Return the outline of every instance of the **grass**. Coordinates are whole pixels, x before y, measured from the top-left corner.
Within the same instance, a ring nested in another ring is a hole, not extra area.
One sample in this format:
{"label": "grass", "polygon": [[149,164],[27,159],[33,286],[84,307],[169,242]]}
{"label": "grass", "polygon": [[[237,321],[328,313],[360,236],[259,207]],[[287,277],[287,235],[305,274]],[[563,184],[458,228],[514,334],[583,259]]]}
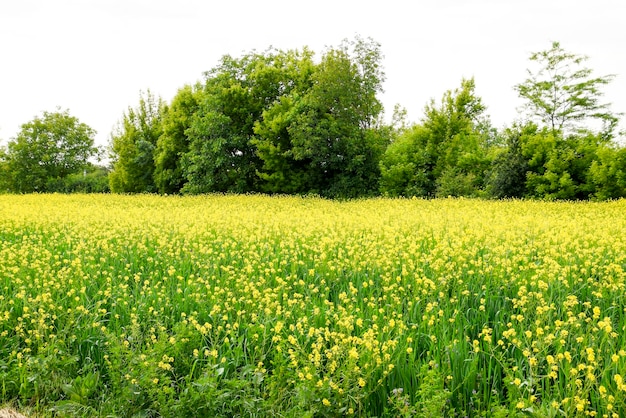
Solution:
{"label": "grass", "polygon": [[378,199],[338,202],[312,198],[251,196],[170,197],[95,195],[0,196],[0,350],[0,403],[10,402],[47,416],[194,417],[232,416],[329,417],[349,415],[375,417],[464,416],[619,416],[626,408],[625,302],[626,238],[626,201],[600,203],[492,202],[458,199],[424,201]]}

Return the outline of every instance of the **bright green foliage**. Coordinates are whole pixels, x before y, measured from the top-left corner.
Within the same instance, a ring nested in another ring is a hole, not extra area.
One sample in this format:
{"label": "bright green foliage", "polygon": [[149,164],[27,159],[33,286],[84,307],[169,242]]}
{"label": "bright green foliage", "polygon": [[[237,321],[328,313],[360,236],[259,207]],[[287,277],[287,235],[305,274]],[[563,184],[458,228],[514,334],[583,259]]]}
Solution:
{"label": "bright green foliage", "polygon": [[601,136],[607,140],[612,139],[614,130],[617,125],[619,115],[609,111],[609,104],[600,103],[602,95],[601,88],[609,83],[615,76],[611,75],[593,78],[591,69],[581,66],[587,57],[570,53],[564,50],[558,42],[553,42],[551,49],[534,53],[530,56],[530,60],[539,64],[539,69],[535,71],[528,70],[529,78],[522,83],[515,86],[516,91],[526,102],[525,107],[529,115],[548,128],[554,133],[559,132],[566,134],[574,133],[581,129],[589,130],[589,120],[596,120],[602,123]]}
{"label": "bright green foliage", "polygon": [[311,87],[312,83],[312,75],[315,70],[312,52],[306,49],[302,52],[289,51],[276,60],[273,67],[263,69],[267,71],[274,71],[277,77],[282,79],[280,96],[264,110],[262,116],[255,124],[254,129],[255,135],[252,141],[258,155],[262,161],[262,167],[257,174],[263,180],[262,187],[264,191],[275,193],[299,193],[308,191],[316,182],[314,173],[309,170],[308,162],[294,157],[291,139],[291,129],[301,110],[302,98]]}
{"label": "bright green foliage", "polygon": [[382,193],[388,196],[428,196],[431,189],[430,185],[432,181],[429,175],[430,171],[429,163],[431,159],[426,150],[427,144],[431,133],[422,125],[416,125],[406,130],[393,142],[389,145],[380,162],[381,176],[380,184]]}
{"label": "bright green foliage", "polygon": [[164,108],[161,124],[163,132],[159,138],[154,153],[154,181],[159,193],[171,194],[180,192],[185,182],[181,158],[189,149],[189,142],[187,131],[191,125],[192,119],[198,109],[203,96],[202,86],[193,86],[187,85],[178,91],[177,95],[173,99],[169,107]]}
{"label": "bright green foliage", "polygon": [[186,181],[182,190],[187,193],[264,191],[274,193],[314,193],[326,196],[350,197],[376,193],[378,186],[378,161],[388,142],[385,132],[378,124],[382,106],[377,97],[384,77],[380,64],[381,56],[378,44],[358,38],[353,42],[345,42],[338,48],[328,50],[317,65],[313,60],[313,53],[307,49],[300,51],[268,51],[262,54],[250,53],[240,58],[225,56],[217,67],[206,73],[206,83],[199,105],[193,114],[189,127],[181,131],[188,137],[188,149],[182,151],[182,173]]}
{"label": "bright green foliage", "polygon": [[82,171],[69,175],[64,178],[49,182],[48,187],[50,192],[65,193],[108,193],[110,190],[108,174],[109,170],[105,167],[96,165],[89,163]]}
{"label": "bright green foliage", "polygon": [[113,170],[110,174],[110,190],[117,193],[127,193],[156,192],[156,187],[153,177],[155,166],[153,154],[159,138],[163,132],[161,122],[165,106],[161,99],[157,99],[148,91],[145,96],[141,93],[138,108],[129,108],[124,115],[121,123],[117,130],[112,136],[112,148]]}
{"label": "bright green foliage", "polygon": [[626,148],[607,145],[603,145],[597,149],[597,159],[593,161],[589,170],[592,182],[595,188],[594,199],[603,200],[621,198],[626,198]]}
{"label": "bright green foliage", "polygon": [[88,159],[96,155],[98,150],[94,146],[95,131],[91,128],[74,117],[67,111],[47,112],[22,125],[21,129],[16,138],[10,141],[7,146],[0,154],[0,186],[4,190],[22,193],[56,191],[55,185],[63,182],[68,176],[80,172],[89,165]]}
{"label": "bright green foliage", "polygon": [[475,85],[473,79],[467,80],[463,79],[460,89],[446,92],[439,107],[432,100],[425,110],[425,116],[421,127],[414,128],[398,140],[399,144],[391,144],[381,162],[381,190],[384,194],[412,196],[460,196],[477,194],[483,187],[485,173],[489,167],[490,162],[488,150],[491,142],[491,130],[488,123],[483,116],[485,109],[481,99],[474,94]]}
{"label": "bright green foliage", "polygon": [[546,127],[534,133],[523,137],[522,153],[528,164],[528,169],[526,185],[528,196],[552,200],[557,199],[588,199],[593,191],[593,186],[589,181],[589,170],[596,157],[596,151],[599,145],[599,136],[592,135],[580,136],[563,139],[558,133],[554,134]]}

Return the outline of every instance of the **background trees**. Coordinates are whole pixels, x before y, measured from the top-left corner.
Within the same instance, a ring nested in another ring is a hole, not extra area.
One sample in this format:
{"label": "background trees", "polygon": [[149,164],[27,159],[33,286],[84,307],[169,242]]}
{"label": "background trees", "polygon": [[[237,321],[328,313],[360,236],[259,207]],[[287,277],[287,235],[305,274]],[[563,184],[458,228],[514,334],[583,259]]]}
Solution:
{"label": "background trees", "polygon": [[286,193],[317,193],[325,196],[352,197],[376,193],[379,175],[378,162],[387,144],[379,119],[383,107],[376,96],[382,89],[384,74],[381,65],[380,45],[372,41],[358,38],[352,42],[345,42],[338,48],[331,48],[324,53],[319,64],[313,65],[308,55],[295,65],[304,70],[304,77],[291,84],[293,88],[284,94],[265,112],[255,127],[256,137],[254,141],[263,164],[261,175],[270,191]]}
{"label": "background trees", "polygon": [[288,53],[271,50],[264,54],[250,53],[240,58],[225,56],[217,67],[205,74],[206,80],[202,101],[187,132],[189,139],[189,150],[183,157],[183,169],[187,182],[182,190],[187,193],[226,192],[247,192],[261,190],[260,179],[257,173],[261,168],[262,162],[252,141],[254,137],[254,127],[266,109],[284,94],[288,94],[297,80],[288,76],[286,65],[299,54],[294,52]]}
{"label": "background trees", "polygon": [[549,127],[554,134],[558,132],[566,136],[572,134],[581,129],[590,130],[589,120],[596,120],[602,123],[601,130],[602,137],[606,139],[612,139],[618,120],[618,116],[609,110],[610,105],[600,102],[602,95],[601,88],[609,83],[615,77],[611,75],[596,77],[592,77],[592,70],[582,65],[589,57],[571,53],[564,50],[558,42],[553,42],[551,49],[530,54],[530,61],[538,64],[539,68],[533,71],[528,69],[529,78],[514,87],[521,98],[525,99],[525,111],[540,124]]}
{"label": "background trees", "polygon": [[133,193],[144,192],[156,192],[156,185],[153,175],[155,170],[154,159],[154,151],[158,140],[162,133],[162,126],[161,121],[165,106],[161,99],[156,99],[149,90],[145,95],[141,93],[138,108],[129,108],[117,129],[113,134],[111,140],[112,171],[109,176],[111,192],[129,192]]}
{"label": "background trees", "polygon": [[185,179],[181,157],[189,151],[189,139],[187,131],[191,126],[194,116],[198,111],[203,99],[203,87],[199,84],[195,86],[188,85],[179,90],[168,107],[163,107],[163,112],[161,124],[162,134],[158,139],[154,155],[154,182],[159,193],[171,194],[180,192],[185,183]]}
{"label": "background trees", "polygon": [[464,196],[477,195],[482,190],[485,175],[490,163],[489,151],[491,130],[488,120],[484,116],[485,108],[480,97],[475,94],[475,84],[473,79],[462,80],[460,88],[445,93],[439,106],[433,100],[426,107],[422,124],[411,129],[399,138],[396,143],[389,146],[381,162],[381,192],[386,195],[423,196],[427,197],[442,196]]}
{"label": "background trees", "polygon": [[68,110],[62,111],[46,112],[21,126],[21,130],[0,154],[0,183],[5,190],[21,193],[63,191],[65,180],[70,176],[91,169],[90,158],[96,156],[98,151],[94,144],[95,131],[87,125],[70,115]]}
{"label": "background trees", "polygon": [[0,151],[0,191],[108,191],[107,180],[113,192],[204,193],[246,193],[250,192],[314,194],[344,198],[373,195],[434,197],[447,196],[559,199],[605,199],[626,197],[624,149],[616,139],[616,128],[621,114],[615,113],[602,100],[602,90],[614,76],[595,77],[584,64],[588,57],[566,51],[555,41],[549,49],[531,54],[527,79],[513,87],[525,104],[518,120],[498,131],[491,125],[473,79],[462,80],[458,88],[445,92],[440,101],[431,100],[425,107],[423,119],[416,125],[401,119],[402,111],[396,111],[391,123],[385,122],[380,95],[385,78],[380,45],[372,40],[357,37],[325,50],[317,57],[310,49],[253,51],[236,58],[226,54],[215,67],[205,73],[203,82],[182,87],[169,104],[149,93],[141,94],[137,108],[129,108],[111,136],[111,172],[87,161],[93,154],[93,132],[63,112],[47,113],[24,126],[17,138]]}

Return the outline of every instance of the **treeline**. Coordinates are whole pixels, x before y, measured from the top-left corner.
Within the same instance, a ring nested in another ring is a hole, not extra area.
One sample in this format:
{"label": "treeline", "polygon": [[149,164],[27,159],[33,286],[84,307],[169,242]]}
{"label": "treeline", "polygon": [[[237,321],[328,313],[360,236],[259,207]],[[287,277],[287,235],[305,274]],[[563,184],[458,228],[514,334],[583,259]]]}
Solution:
{"label": "treeline", "polygon": [[111,190],[115,192],[199,193],[222,192],[312,193],[332,197],[352,197],[378,194],[380,173],[379,162],[392,138],[392,131],[381,122],[383,107],[378,98],[384,78],[379,45],[369,40],[357,39],[326,51],[317,63],[311,50],[251,53],[238,58],[224,56],[217,67],[206,73],[204,84],[183,87],[168,105],[148,94],[142,97],[138,107],[127,111],[120,127],[112,137],[113,167],[110,177]]}
{"label": "treeline", "polygon": [[32,127],[27,124],[0,156],[0,188],[17,192],[44,191],[104,191],[103,180],[116,193],[198,194],[215,192],[244,193],[316,194],[327,197],[394,196],[464,196],[498,198],[589,199],[599,200],[626,197],[626,148],[618,144],[616,129],[620,115],[612,112],[602,100],[601,88],[611,82],[613,76],[593,77],[590,69],[584,67],[585,57],[567,52],[556,42],[550,49],[533,54],[530,59],[535,68],[528,71],[528,78],[514,87],[526,105],[518,120],[500,131],[491,125],[481,98],[476,95],[474,79],[462,80],[460,86],[426,105],[421,122],[409,123],[402,108],[396,106],[391,123],[384,122],[382,105],[378,98],[385,80],[380,45],[370,39],[357,38],[326,50],[317,61],[310,50],[251,52],[240,57],[224,56],[216,67],[205,73],[204,82],[183,87],[168,104],[149,93],[141,95],[138,106],[129,108],[111,137],[109,173],[88,162],[95,153],[92,138],[87,152],[80,155],[81,164],[50,172],[46,181],[33,181],[36,170],[57,163],[70,155],[37,157],[20,169],[20,149],[36,142]]}

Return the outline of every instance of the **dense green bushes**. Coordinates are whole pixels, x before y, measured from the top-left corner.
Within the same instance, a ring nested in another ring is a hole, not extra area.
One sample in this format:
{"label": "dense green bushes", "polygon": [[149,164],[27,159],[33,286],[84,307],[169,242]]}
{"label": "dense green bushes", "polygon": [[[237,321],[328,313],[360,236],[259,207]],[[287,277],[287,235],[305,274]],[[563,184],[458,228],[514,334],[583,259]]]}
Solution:
{"label": "dense green bushes", "polygon": [[[359,38],[326,50],[318,60],[310,50],[250,52],[238,58],[225,55],[217,66],[205,73],[205,82],[183,87],[169,104],[149,93],[141,95],[138,107],[128,109],[111,138],[109,188],[116,193],[198,194],[215,192],[232,193],[308,194],[345,198],[376,195],[434,197],[463,196],[497,198],[582,199],[604,200],[626,196],[626,153],[615,130],[621,114],[612,113],[602,100],[601,88],[609,83],[613,76],[591,77],[591,70],[581,66],[586,57],[568,53],[555,42],[550,49],[530,55],[530,61],[537,66],[525,81],[514,87],[526,105],[518,120],[499,130],[491,125],[485,105],[476,93],[474,79],[463,79],[459,88],[445,92],[440,103],[430,100],[419,123],[408,123],[397,106],[391,123],[384,122],[382,105],[378,97],[385,79],[380,44]],[[101,168],[87,178],[84,174],[96,152],[93,146],[93,130],[65,113],[49,114],[23,125],[23,130],[0,154],[0,191],[35,192],[107,191]]]}

